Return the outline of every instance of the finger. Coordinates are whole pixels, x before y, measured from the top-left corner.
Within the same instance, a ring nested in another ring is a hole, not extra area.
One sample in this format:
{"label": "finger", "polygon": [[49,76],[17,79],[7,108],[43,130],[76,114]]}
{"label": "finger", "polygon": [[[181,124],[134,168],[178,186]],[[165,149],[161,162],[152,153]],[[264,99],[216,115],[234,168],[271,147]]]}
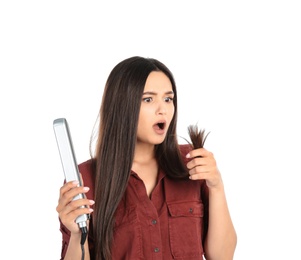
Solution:
{"label": "finger", "polygon": [[204,148],[198,148],[200,149],[195,149],[189,152],[186,156],[186,158],[204,157],[206,157],[211,155],[213,154]]}
{"label": "finger", "polygon": [[80,199],[82,200],[78,200],[70,202],[70,203],[64,207],[60,213],[66,215],[71,213],[69,212],[78,211],[78,209],[84,209],[84,211],[88,212],[92,209],[93,212],[93,209],[89,207],[91,206],[95,203],[94,202],[93,200]]}
{"label": "finger", "polygon": [[74,224],[76,222],[76,218],[80,216],[81,215],[90,214],[94,211],[93,210],[92,208],[81,207],[69,212],[61,212],[59,215],[59,216],[63,223],[67,223]]}
{"label": "finger", "polygon": [[64,184],[60,189],[60,195],[65,193],[71,189],[78,186],[79,182],[75,180],[76,181],[71,181]]}
{"label": "finger", "polygon": [[74,210],[81,207],[88,207],[88,208],[94,204],[95,202],[93,200],[85,199],[77,199],[79,200],[74,200],[72,201],[68,204],[67,204],[66,208],[70,211]]}
{"label": "finger", "polygon": [[197,166],[195,167],[189,171],[189,174],[192,175],[203,173],[207,173],[211,171],[211,167],[205,166]]}
{"label": "finger", "polygon": [[208,159],[203,157],[198,157],[193,159],[187,163],[187,168],[190,169],[191,169],[199,165],[204,165],[208,164]]}
{"label": "finger", "polygon": [[83,187],[81,186],[77,187],[77,186],[68,190],[64,193],[61,193],[60,197],[59,198],[57,209],[58,212],[62,210],[62,208],[66,207],[66,205],[70,203],[73,199],[74,197],[81,193],[84,194],[88,192],[89,191],[89,187]]}
{"label": "finger", "polygon": [[[61,187],[60,192],[60,194],[64,193],[73,188],[77,186],[79,186],[79,182],[78,180],[74,180],[72,181],[67,182]],[[80,174],[81,186],[85,186],[84,185],[83,179],[81,173]]]}
{"label": "finger", "polygon": [[79,182],[77,181],[71,181],[66,183],[60,188],[59,195],[58,204],[56,208],[57,211],[59,212],[61,210],[60,208],[65,206],[68,202],[67,198],[65,194],[72,189],[78,186]]}
{"label": "finger", "polygon": [[197,172],[199,173],[192,174],[188,177],[192,180],[207,180],[209,177],[209,172]]}
{"label": "finger", "polygon": [[83,199],[79,199],[71,202],[64,207],[62,209],[59,213],[60,218],[65,219],[66,219],[74,218],[82,214],[88,214],[92,212],[93,210],[93,209],[89,207],[91,206],[95,203],[93,200]]}
{"label": "finger", "polygon": [[83,194],[87,193],[90,189],[89,187],[77,186],[79,187],[75,187],[68,191],[64,194],[63,193],[63,197],[67,199],[69,201],[73,199],[73,198],[79,194]]}

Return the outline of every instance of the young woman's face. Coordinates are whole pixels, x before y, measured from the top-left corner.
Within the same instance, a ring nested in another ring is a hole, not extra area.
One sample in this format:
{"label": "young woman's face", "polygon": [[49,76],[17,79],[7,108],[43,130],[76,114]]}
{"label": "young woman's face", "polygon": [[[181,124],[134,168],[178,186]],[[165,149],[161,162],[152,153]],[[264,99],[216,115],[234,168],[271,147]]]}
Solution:
{"label": "young woman's face", "polygon": [[163,142],[174,114],[174,105],[173,101],[174,95],[171,82],[167,76],[163,72],[159,72],[153,71],[149,75],[146,81],[142,98],[138,126],[138,134],[137,132],[138,140],[136,141],[140,142],[152,144],[159,144]]}

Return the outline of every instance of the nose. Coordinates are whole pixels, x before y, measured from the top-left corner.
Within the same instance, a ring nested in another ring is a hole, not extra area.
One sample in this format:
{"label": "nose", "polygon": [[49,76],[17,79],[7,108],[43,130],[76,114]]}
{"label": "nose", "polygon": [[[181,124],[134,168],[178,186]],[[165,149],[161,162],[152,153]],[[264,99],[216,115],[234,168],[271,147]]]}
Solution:
{"label": "nose", "polygon": [[167,111],[167,103],[165,102],[161,102],[158,104],[157,113],[157,114],[162,115],[166,115]]}

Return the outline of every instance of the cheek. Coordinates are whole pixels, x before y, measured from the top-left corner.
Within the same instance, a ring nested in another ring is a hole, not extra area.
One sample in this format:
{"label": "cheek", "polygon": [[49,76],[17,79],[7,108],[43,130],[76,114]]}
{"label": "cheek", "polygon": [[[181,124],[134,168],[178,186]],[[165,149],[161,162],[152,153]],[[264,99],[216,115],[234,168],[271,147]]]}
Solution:
{"label": "cheek", "polygon": [[148,122],[149,122],[149,118],[150,118],[148,113],[144,110],[142,111],[140,111],[138,123],[138,132],[139,130],[142,131],[144,130],[142,129],[146,127]]}
{"label": "cheek", "polygon": [[175,109],[173,105],[172,108],[171,106],[168,112],[168,115],[170,119],[170,121],[171,121],[174,115],[175,111]]}
{"label": "cheek", "polygon": [[140,109],[139,118],[139,122],[144,122],[142,121],[146,122],[149,121],[150,118],[154,115],[154,111],[152,107],[150,106],[144,106],[142,105]]}
{"label": "cheek", "polygon": [[149,124],[148,126],[149,120],[145,119],[145,117],[141,116],[143,117],[139,117],[137,133],[137,137],[139,141],[144,140],[145,135],[148,133],[149,129]]}

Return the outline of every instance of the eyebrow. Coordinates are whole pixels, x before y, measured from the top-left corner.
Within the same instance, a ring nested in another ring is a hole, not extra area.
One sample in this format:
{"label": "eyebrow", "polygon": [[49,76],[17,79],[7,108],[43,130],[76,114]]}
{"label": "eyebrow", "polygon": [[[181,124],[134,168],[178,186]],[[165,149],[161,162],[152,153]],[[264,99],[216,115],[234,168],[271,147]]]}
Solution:
{"label": "eyebrow", "polygon": [[[147,91],[142,94],[144,95],[157,95],[157,93],[152,91]],[[168,91],[166,92],[165,93],[165,94],[169,94],[173,95],[175,93],[172,91]]]}

